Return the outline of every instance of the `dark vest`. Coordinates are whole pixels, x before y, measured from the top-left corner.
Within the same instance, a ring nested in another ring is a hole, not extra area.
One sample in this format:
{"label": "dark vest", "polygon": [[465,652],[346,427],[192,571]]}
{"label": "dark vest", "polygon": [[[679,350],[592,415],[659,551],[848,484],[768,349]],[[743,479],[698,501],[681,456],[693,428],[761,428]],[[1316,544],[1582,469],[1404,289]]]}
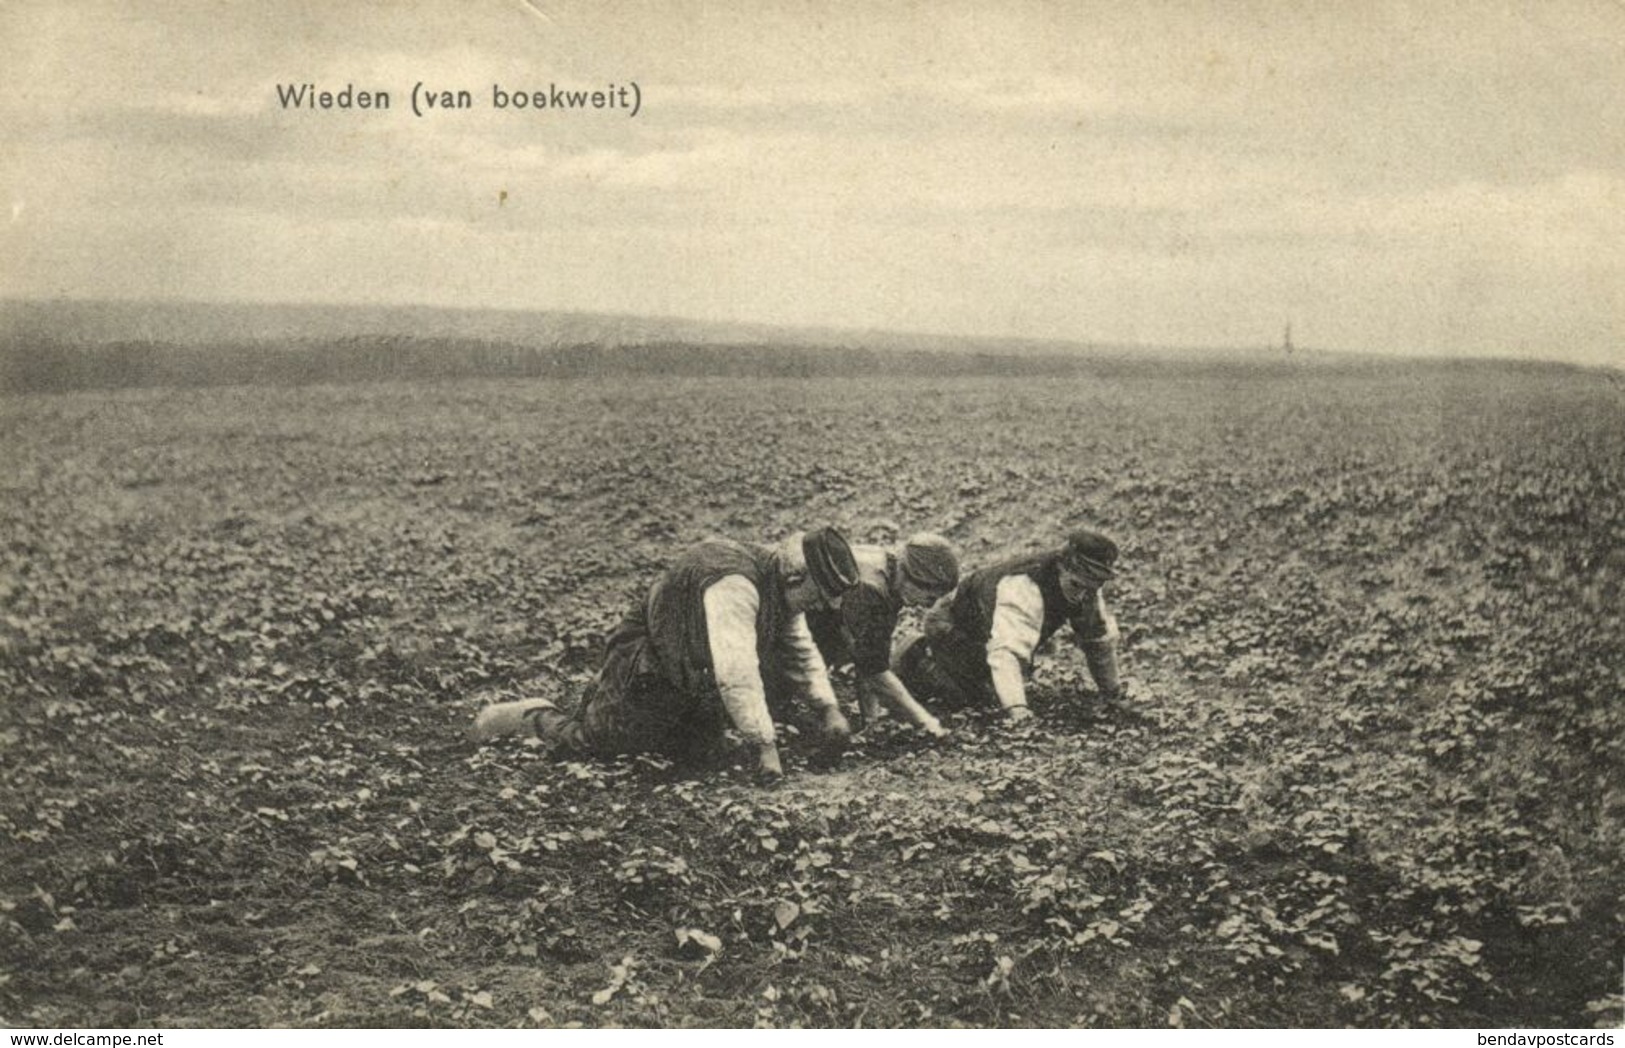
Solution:
{"label": "dark vest", "polygon": [[774,644],[790,618],[777,563],[770,549],[723,539],[707,539],[685,551],[650,590],[643,607],[651,650],[662,676],[686,693],[697,694],[714,689],[715,684],[703,598],[706,588],[728,575],[742,575],[754,585],[760,597],[756,625],[756,644],[759,660],[770,661]]}
{"label": "dark vest", "polygon": [[1094,616],[1094,603],[1088,600],[1081,606],[1069,605],[1062,594],[1059,582],[1058,553],[1051,552],[1015,557],[979,570],[961,582],[952,600],[950,615],[954,630],[961,642],[969,642],[975,649],[984,653],[991,634],[999,584],[1004,578],[1014,575],[1027,575],[1035,581],[1043,597],[1044,611],[1038,647],[1043,646],[1063,624],[1076,620],[1085,620]]}

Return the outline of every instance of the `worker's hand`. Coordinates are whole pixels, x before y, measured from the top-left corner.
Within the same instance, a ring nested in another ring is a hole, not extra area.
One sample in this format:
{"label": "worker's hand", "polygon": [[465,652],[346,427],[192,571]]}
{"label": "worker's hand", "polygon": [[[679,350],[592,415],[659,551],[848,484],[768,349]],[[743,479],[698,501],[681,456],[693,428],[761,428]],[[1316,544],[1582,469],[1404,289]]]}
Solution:
{"label": "worker's hand", "polygon": [[931,738],[938,741],[948,739],[952,733],[942,725],[937,718],[928,715],[927,719],[918,726]]}
{"label": "worker's hand", "polygon": [[869,688],[861,688],[859,695],[859,708],[864,729],[866,729],[883,716],[883,709],[877,695]]}
{"label": "worker's hand", "polygon": [[1149,690],[1143,686],[1131,681],[1126,681],[1121,685],[1114,689],[1100,691],[1100,700],[1104,709],[1115,717],[1130,721],[1143,721],[1148,719],[1147,712],[1149,708],[1146,701],[1150,696]]}
{"label": "worker's hand", "polygon": [[844,753],[851,740],[852,734],[848,721],[839,709],[830,706],[823,711],[815,749],[809,756],[810,766],[817,768],[831,767]]}
{"label": "worker's hand", "polygon": [[824,710],[821,728],[823,738],[822,743],[825,748],[838,753],[850,740],[852,732],[846,717],[838,708],[831,706]]}
{"label": "worker's hand", "polygon": [[783,779],[783,771],[778,751],[775,743],[767,743],[758,750],[757,778],[760,783],[767,785],[776,783]]}
{"label": "worker's hand", "polygon": [[1006,712],[1006,720],[1009,725],[1014,726],[1029,722],[1034,716],[1026,705],[1010,707]]}

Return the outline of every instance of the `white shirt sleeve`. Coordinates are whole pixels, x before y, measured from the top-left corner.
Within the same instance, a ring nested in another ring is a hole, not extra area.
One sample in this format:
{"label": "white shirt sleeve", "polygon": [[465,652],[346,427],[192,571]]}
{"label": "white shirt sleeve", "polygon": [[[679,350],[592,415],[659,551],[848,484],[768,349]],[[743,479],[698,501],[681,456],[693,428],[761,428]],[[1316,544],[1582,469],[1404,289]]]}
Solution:
{"label": "white shirt sleeve", "polygon": [[827,668],[813,638],[804,614],[797,613],[786,626],[780,641],[785,675],[812,704],[820,709],[837,705]]}
{"label": "white shirt sleeve", "polygon": [[998,700],[1006,708],[1025,704],[1025,689],[1021,669],[1030,662],[1039,642],[1043,618],[1043,596],[1036,582],[1026,575],[1011,575],[1000,580],[996,593],[996,601],[987,649],[987,660]]}
{"label": "white shirt sleeve", "polygon": [[730,574],[708,587],[703,596],[712,668],[725,710],[734,726],[749,743],[764,745],[775,741],[775,730],[767,704],[756,648],[756,620],[760,605],[760,597],[754,585],[744,576]]}

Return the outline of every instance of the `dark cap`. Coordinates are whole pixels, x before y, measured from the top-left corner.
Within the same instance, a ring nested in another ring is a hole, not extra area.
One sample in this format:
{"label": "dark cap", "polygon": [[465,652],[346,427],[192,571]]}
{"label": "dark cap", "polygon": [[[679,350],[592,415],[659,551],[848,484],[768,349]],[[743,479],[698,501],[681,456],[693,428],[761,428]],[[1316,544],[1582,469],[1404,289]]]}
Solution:
{"label": "dark cap", "polygon": [[1118,548],[1110,538],[1099,532],[1088,529],[1080,529],[1069,534],[1061,554],[1062,563],[1071,570],[1101,580],[1115,576],[1114,565],[1118,557]]}
{"label": "dark cap", "polygon": [[804,533],[802,537],[802,547],[809,575],[823,594],[830,598],[839,597],[858,582],[858,571],[849,543],[841,533],[831,526]]}

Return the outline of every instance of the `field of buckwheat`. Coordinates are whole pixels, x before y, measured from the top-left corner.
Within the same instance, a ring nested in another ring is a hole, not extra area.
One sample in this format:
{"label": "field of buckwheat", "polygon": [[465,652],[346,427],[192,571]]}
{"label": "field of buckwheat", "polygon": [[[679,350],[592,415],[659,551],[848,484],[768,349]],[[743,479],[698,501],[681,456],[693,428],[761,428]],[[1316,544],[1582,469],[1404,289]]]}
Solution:
{"label": "field of buckwheat", "polygon": [[[0,1021],[23,1026],[1618,1026],[1625,890],[1625,392],[1608,374],[1524,365],[1393,366],[1052,378],[480,381],[7,396],[0,410],[0,957]],[[742,766],[680,767],[652,757],[593,764],[552,758],[531,740],[470,745],[463,730],[493,695],[543,694],[571,702],[628,601],[682,545],[714,532],[761,542],[825,522],[872,543],[931,528],[954,538],[968,567],[1052,543],[1079,523],[1107,529],[1124,549],[1120,577],[1109,588],[1137,713],[1100,712],[1066,633],[1040,658],[1032,692],[1037,724],[1013,731],[988,714],[953,714],[943,743],[889,721],[870,726],[832,768],[810,766],[790,727],[784,784],[759,789]]]}

